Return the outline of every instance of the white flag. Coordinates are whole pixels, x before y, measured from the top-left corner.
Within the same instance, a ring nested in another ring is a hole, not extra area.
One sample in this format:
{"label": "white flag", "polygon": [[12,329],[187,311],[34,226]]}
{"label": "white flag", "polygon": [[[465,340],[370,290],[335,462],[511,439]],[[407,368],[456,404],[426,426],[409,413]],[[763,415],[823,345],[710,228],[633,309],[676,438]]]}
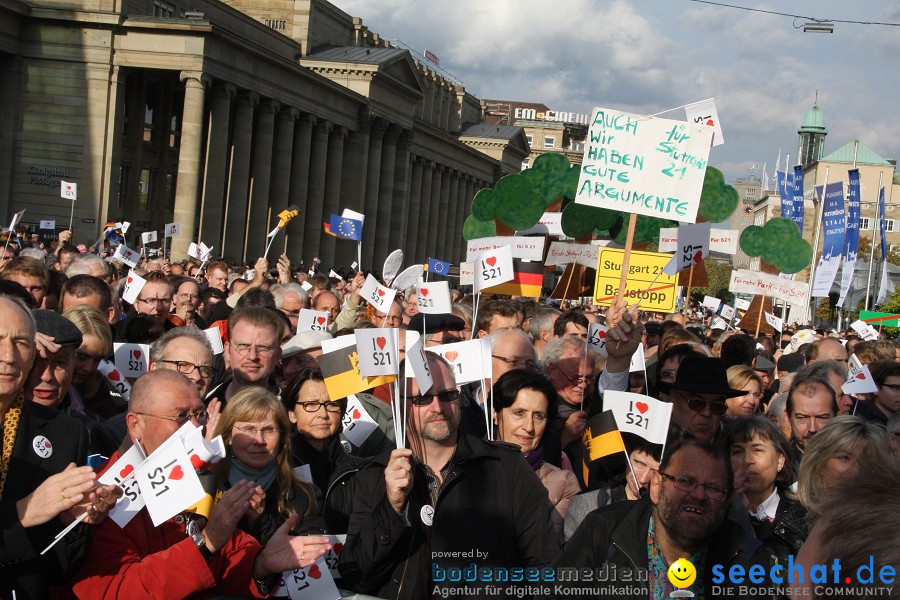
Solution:
{"label": "white flag", "polygon": [[853,394],[876,393],[878,388],[867,366],[862,364],[857,355],[851,355],[848,360],[849,374],[848,380],[842,386],[842,391],[847,394]]}
{"label": "white flag", "polygon": [[165,225],[164,230],[164,237],[168,238],[176,236],[180,234],[180,222],[174,222]]}
{"label": "white flag", "polygon": [[483,289],[498,285],[514,279],[515,275],[513,268],[512,251],[511,246],[504,246],[481,253],[475,261],[475,274],[474,283],[475,291],[479,292]]}
{"label": "white flag", "polygon": [[776,330],[780,332],[783,331],[783,320],[780,318],[770,313],[765,312],[765,318],[766,322]]}
{"label": "white flag", "polygon": [[678,242],[675,255],[678,260],[678,271],[688,268],[699,263],[709,256],[711,222],[680,225],[677,229]]}
{"label": "white flag", "polygon": [[[420,337],[412,346],[408,346],[406,350],[406,360],[412,371],[420,391],[420,395],[428,392],[431,388],[433,384],[433,379],[424,350],[423,341]],[[407,371],[407,379],[409,374]]]}
{"label": "white flag", "polygon": [[365,377],[372,377],[390,375],[396,375],[398,371],[398,328],[372,328],[370,329],[359,329],[355,331],[356,343],[360,370],[360,374]]}
{"label": "white flag", "polygon": [[71,200],[77,200],[77,183],[72,182],[68,182],[61,180],[60,183],[60,197]]}
{"label": "white flag", "polygon": [[735,314],[735,308],[728,305],[722,304],[720,312],[721,317],[727,320],[731,320]]}
{"label": "white flag", "polygon": [[749,310],[750,306],[750,301],[744,300],[739,298],[735,298],[735,307],[740,310],[745,311]]}
{"label": "white flag", "polygon": [[444,281],[428,283],[419,282],[416,286],[416,290],[418,311],[424,314],[446,314],[451,312],[451,305],[448,282]]}
{"label": "white flag", "polygon": [[148,231],[141,234],[143,244],[153,243],[158,241],[158,232],[154,230],[155,231]]}
{"label": "white flag", "polygon": [[673,403],[663,402],[648,396],[626,392],[606,390],[603,396],[603,410],[612,410],[619,430],[624,433],[632,433],[654,444],[665,444],[670,422]]}
{"label": "white flag", "polygon": [[608,355],[606,347],[606,336],[608,329],[606,325],[595,323],[589,323],[587,344],[604,356]]}
{"label": "white flag", "polygon": [[714,132],[712,146],[717,146],[724,143],[724,140],[714,98],[702,101],[685,106],[685,111],[688,122],[709,126],[714,128]]}
{"label": "white flag", "polygon": [[39,228],[43,230],[55,230],[55,220],[41,220],[40,223]]}
{"label": "white flag", "polygon": [[387,314],[396,294],[397,290],[380,285],[376,278],[369,273],[363,286],[360,291],[360,295],[365,300],[383,314]]}
{"label": "white flag", "polygon": [[717,311],[722,301],[718,298],[709,296],[704,296],[702,304],[703,308],[707,308],[713,312]]}

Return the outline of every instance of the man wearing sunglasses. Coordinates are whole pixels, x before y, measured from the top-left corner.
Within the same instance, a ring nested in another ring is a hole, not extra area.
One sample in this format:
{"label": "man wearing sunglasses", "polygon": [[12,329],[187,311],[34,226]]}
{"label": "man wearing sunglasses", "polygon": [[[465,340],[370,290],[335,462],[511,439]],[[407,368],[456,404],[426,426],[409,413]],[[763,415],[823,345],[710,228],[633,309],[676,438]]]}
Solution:
{"label": "man wearing sunglasses", "polygon": [[[742,535],[738,526],[726,518],[731,503],[733,479],[728,455],[716,446],[686,435],[669,443],[659,469],[652,473],[648,496],[633,502],[622,502],[600,508],[587,515],[552,565],[557,568],[596,568],[602,565],[615,565],[619,574],[624,569],[642,569],[650,575],[647,581],[632,585],[633,592],[619,597],[636,598],[667,598],[674,589],[667,574],[670,565],[682,558],[689,560],[696,569],[697,579],[687,588],[698,597],[721,598],[712,583],[712,565],[722,564],[726,573],[732,566],[740,564],[746,573],[752,561],[744,552],[753,550],[742,546]],[[566,598],[597,597],[587,594],[569,594]],[[584,584],[586,588],[597,584]]]}
{"label": "man wearing sunglasses", "polygon": [[[449,569],[479,568],[523,568],[546,566],[558,550],[552,524],[547,494],[518,449],[508,445],[492,443],[459,431],[459,394],[450,365],[437,354],[425,352],[434,384],[424,393],[413,378],[406,382],[407,448],[393,450],[387,463],[376,461],[358,475],[358,487],[345,545],[338,561],[344,584],[355,591],[380,597],[408,599],[447,595],[434,590],[455,585],[446,577]],[[405,377],[406,364],[401,362],[400,379]],[[478,587],[485,584],[474,582],[466,585]]]}
{"label": "man wearing sunglasses", "polygon": [[[326,538],[288,535],[298,521],[296,516],[287,520],[264,547],[236,526],[248,511],[253,494],[262,492],[253,482],[241,481],[221,495],[206,522],[185,511],[154,528],[147,511],[142,510],[123,529],[109,520],[95,529],[90,552],[83,568],[73,579],[75,594],[82,598],[131,597],[184,598],[198,595],[256,597],[268,594],[283,571],[311,565],[330,548]],[[138,378],[132,389],[127,420],[129,438],[140,443],[148,456],[162,445],[188,421],[198,427],[206,425],[209,416],[193,383],[180,373],[166,369],[156,369]],[[106,464],[113,465],[119,456],[115,453]]]}
{"label": "man wearing sunglasses", "polygon": [[726,398],[736,397],[746,395],[745,391],[733,389],[729,386],[725,368],[718,359],[696,355],[687,355],[678,366],[674,382],[659,381],[659,389],[666,393],[673,404],[672,421],[680,428],[702,441],[707,442],[713,441],[719,433],[721,418],[727,410]]}

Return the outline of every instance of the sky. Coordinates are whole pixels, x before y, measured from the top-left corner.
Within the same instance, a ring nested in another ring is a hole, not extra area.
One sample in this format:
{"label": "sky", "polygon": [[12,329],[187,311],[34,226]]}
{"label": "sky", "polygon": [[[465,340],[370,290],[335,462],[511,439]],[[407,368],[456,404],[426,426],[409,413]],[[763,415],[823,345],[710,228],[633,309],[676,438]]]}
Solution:
{"label": "sky", "polygon": [[[543,103],[552,110],[589,113],[595,105],[648,115],[714,96],[726,144],[711,149],[710,164],[722,170],[729,182],[749,175],[752,162],[772,176],[779,151],[796,159],[799,127],[817,95],[827,129],[826,154],[857,138],[885,158],[900,158],[900,115],[897,110],[900,87],[900,27],[835,23],[834,34],[802,33],[792,18],[697,3],[685,0],[463,0],[331,0],[342,10],[363,19],[364,26],[390,40],[399,40],[422,55],[426,48],[440,57],[441,67],[462,81],[475,97]],[[900,23],[900,0],[797,0],[765,3],[731,0],[725,3],[816,18]],[[685,120],[682,109],[661,116]]]}

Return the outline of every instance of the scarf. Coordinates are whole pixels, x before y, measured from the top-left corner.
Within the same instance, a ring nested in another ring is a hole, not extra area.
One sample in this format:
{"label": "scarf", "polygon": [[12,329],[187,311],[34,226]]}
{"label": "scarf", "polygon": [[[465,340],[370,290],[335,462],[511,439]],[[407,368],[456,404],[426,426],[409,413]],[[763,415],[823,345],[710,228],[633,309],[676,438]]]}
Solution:
{"label": "scarf", "polygon": [[525,458],[533,470],[538,470],[543,461],[544,451],[542,443],[534,450],[530,452],[525,454]]}
{"label": "scarf", "polygon": [[232,456],[230,462],[230,468],[228,476],[228,480],[229,486],[233,486],[242,480],[250,481],[254,482],[265,491],[267,491],[277,476],[276,464],[275,460],[262,469],[257,470],[247,466],[240,462],[236,457]]}

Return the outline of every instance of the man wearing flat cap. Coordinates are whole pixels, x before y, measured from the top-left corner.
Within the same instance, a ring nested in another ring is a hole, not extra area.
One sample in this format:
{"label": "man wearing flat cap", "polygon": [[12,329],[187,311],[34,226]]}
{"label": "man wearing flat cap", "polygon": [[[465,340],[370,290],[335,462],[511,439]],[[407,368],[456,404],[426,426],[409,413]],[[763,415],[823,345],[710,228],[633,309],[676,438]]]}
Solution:
{"label": "man wearing flat cap", "polygon": [[726,398],[746,395],[745,391],[733,389],[729,386],[725,368],[718,359],[696,355],[689,355],[684,358],[678,367],[674,383],[659,381],[660,389],[668,394],[673,404],[672,421],[702,442],[712,442],[719,433],[721,418],[727,410]]}
{"label": "man wearing flat cap", "polygon": [[82,342],[82,333],[72,322],[53,311],[40,309],[32,311],[37,328],[37,354],[25,384],[25,395],[26,399],[51,408],[59,408],[68,394],[75,363],[75,355]]}
{"label": "man wearing flat cap", "polygon": [[426,314],[418,313],[410,319],[407,329],[412,331],[421,332],[425,329],[425,346],[427,347],[465,341],[461,333],[465,327],[465,322],[460,318],[451,314]]}

